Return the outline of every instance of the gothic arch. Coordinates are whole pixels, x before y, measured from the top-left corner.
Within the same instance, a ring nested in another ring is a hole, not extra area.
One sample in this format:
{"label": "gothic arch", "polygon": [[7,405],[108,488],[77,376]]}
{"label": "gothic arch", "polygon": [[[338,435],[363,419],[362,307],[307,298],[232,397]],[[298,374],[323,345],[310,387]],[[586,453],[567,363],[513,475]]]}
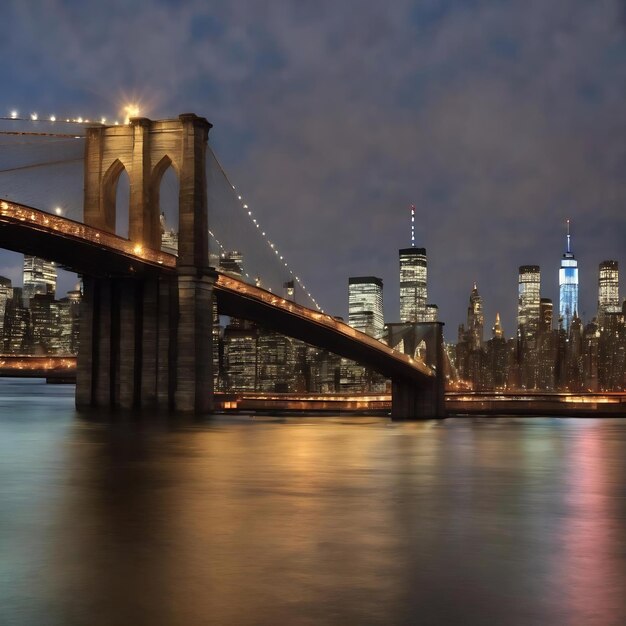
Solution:
{"label": "gothic arch", "polygon": [[100,197],[105,228],[111,232],[115,232],[116,216],[116,198],[118,183],[122,172],[126,170],[128,175],[126,168],[120,159],[115,159],[111,164],[107,171],[102,178],[101,190]]}
{"label": "gothic arch", "polygon": [[170,166],[177,175],[180,192],[177,198],[181,247],[180,263],[185,266],[205,265],[208,253],[206,176],[205,172],[208,135],[211,125],[206,119],[190,114],[183,114],[176,119],[153,121],[146,118],[132,118],[129,124],[121,126],[94,126],[87,129],[85,155],[85,186],[84,219],[86,224],[115,233],[115,194],[119,177],[123,168],[127,171],[130,187],[128,239],[150,248],[160,249],[159,199],[161,179]]}

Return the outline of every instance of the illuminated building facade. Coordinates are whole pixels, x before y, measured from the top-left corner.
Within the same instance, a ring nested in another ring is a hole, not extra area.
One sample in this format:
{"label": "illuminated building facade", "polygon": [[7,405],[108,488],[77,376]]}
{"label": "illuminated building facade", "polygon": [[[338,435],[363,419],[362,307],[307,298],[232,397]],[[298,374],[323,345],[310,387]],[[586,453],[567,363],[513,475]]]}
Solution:
{"label": "illuminated building facade", "polygon": [[223,342],[223,355],[225,386],[226,390],[241,391],[255,391],[257,387],[257,345],[258,329],[249,324],[229,325],[224,329]]}
{"label": "illuminated building facade", "polygon": [[539,323],[540,319],[540,268],[536,265],[525,265],[519,267],[518,290],[518,330],[517,335],[518,343],[519,385],[525,389],[537,388],[538,364],[537,356]]}
{"label": "illuminated building facade", "polygon": [[559,272],[559,313],[565,332],[569,332],[573,317],[578,314],[578,271],[577,262],[571,250],[570,222],[567,219],[567,238],[566,251],[563,255]]}
{"label": "illuminated building facade", "polygon": [[549,391],[554,389],[555,376],[556,337],[553,331],[553,303],[551,299],[547,298],[540,298],[540,314],[537,338],[537,388],[543,390]]}
{"label": "illuminated building facade", "polygon": [[23,290],[22,295],[24,303],[27,307],[30,299],[37,294],[51,295],[54,297],[56,289],[57,276],[57,272],[55,263],[34,256],[24,255],[23,274]]}
{"label": "illuminated building facade", "polygon": [[485,349],[485,360],[486,367],[483,368],[483,375],[482,388],[499,389],[504,389],[507,384],[509,369],[509,350],[500,319],[499,313],[496,313],[495,323],[492,328],[492,338],[486,342]]}
{"label": "illuminated building facade", "polygon": [[478,350],[482,346],[483,340],[484,317],[482,297],[479,294],[477,285],[475,282],[470,296],[467,314],[467,327],[468,339],[471,345],[471,349]]}
{"label": "illuminated building facade", "polygon": [[257,390],[265,392],[287,393],[293,390],[293,383],[296,367],[296,355],[292,339],[281,334],[263,329],[259,329],[256,348],[257,352],[256,364],[257,370]]}
{"label": "illuminated building facade", "polygon": [[499,312],[497,312],[494,324],[492,328],[492,338],[504,338],[504,331],[502,326]]}
{"label": "illuminated building facade", "polygon": [[531,340],[535,339],[539,323],[540,315],[540,267],[536,265],[525,265],[519,267],[518,290],[518,314],[517,318],[518,326],[518,334],[520,334],[527,340]]}
{"label": "illuminated building facade", "polygon": [[228,251],[221,254],[219,260],[219,269],[224,272],[241,278],[244,274],[243,257],[242,253],[238,251]]}
{"label": "illuminated building facade", "polygon": [[381,338],[384,330],[383,299],[383,281],[379,278],[371,276],[363,277],[349,277],[349,315],[348,322],[350,326],[375,338]]}
{"label": "illuminated building facade", "polygon": [[3,352],[6,354],[30,354],[32,349],[32,337],[30,319],[30,311],[24,304],[22,288],[13,287],[13,297],[7,300],[4,319],[3,338]]}
{"label": "illuminated building facade", "polygon": [[618,262],[613,260],[608,260],[600,263],[599,268],[598,295],[598,320],[601,325],[607,313],[620,313],[619,290],[619,273]]}
{"label": "illuminated building facade", "polygon": [[2,342],[4,323],[4,318],[6,309],[7,301],[13,297],[13,292],[11,280],[0,275],[0,347]]}
{"label": "illuminated building facade", "polygon": [[439,319],[439,312],[437,304],[426,304],[426,313],[425,322],[437,322]]}
{"label": "illuminated building facade", "polygon": [[426,248],[411,248],[399,249],[400,279],[400,322],[421,322],[426,321],[427,287],[427,263]]}
{"label": "illuminated building facade", "polygon": [[41,294],[37,293],[30,300],[30,309],[32,332],[33,352],[38,355],[53,354],[60,354],[61,329],[58,303],[52,294]]}

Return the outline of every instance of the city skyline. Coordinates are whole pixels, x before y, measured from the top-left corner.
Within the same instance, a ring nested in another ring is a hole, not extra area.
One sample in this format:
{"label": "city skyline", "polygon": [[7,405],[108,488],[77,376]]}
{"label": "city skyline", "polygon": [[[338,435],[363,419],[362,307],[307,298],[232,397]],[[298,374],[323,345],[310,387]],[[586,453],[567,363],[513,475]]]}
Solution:
{"label": "city skyline", "polygon": [[[516,313],[515,282],[519,265],[531,263],[542,267],[543,295],[558,303],[558,272],[564,220],[571,217],[577,229],[581,316],[588,319],[596,310],[597,264],[611,258],[626,266],[624,201],[622,105],[626,90],[626,47],[620,3],[607,1],[598,5],[560,0],[547,6],[521,7],[515,2],[462,4],[400,1],[392,7],[369,6],[358,12],[350,1],[340,8],[324,2],[305,8],[294,2],[263,12],[253,3],[243,2],[208,10],[199,2],[150,4],[150,28],[143,21],[144,13],[117,1],[74,16],[71,35],[65,19],[70,2],[45,2],[26,12],[19,2],[8,2],[4,12],[12,27],[2,44],[12,62],[1,67],[4,112],[117,117],[130,98],[139,99],[142,113],[156,119],[192,110],[214,123],[211,140],[230,174],[325,310],[346,317],[345,283],[349,276],[376,275],[385,282],[385,310],[390,320],[399,320],[398,249],[411,245],[407,206],[415,205],[415,245],[426,248],[429,256],[429,302],[436,302],[449,340],[464,317],[467,291],[476,280],[484,301],[485,326],[491,327],[498,311],[507,336],[512,335]],[[0,273],[14,279],[22,260],[2,253]],[[106,37],[92,38],[94,31],[119,33],[113,49]],[[141,31],[142,39],[125,35]]]}

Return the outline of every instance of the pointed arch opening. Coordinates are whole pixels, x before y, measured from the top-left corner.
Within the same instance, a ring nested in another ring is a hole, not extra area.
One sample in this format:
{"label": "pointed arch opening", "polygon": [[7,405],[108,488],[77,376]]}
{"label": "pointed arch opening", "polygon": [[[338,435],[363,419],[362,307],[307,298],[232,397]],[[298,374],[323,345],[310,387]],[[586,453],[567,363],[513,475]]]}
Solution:
{"label": "pointed arch opening", "polygon": [[128,175],[122,162],[117,158],[111,165],[102,179],[102,204],[105,224],[104,225],[107,230],[123,237],[128,238],[129,226],[129,216],[130,184]]}
{"label": "pointed arch opening", "polygon": [[151,186],[151,201],[153,209],[159,214],[161,233],[161,249],[175,255],[178,251],[179,207],[179,179],[176,167],[169,156],[165,155],[157,164],[153,170]]}

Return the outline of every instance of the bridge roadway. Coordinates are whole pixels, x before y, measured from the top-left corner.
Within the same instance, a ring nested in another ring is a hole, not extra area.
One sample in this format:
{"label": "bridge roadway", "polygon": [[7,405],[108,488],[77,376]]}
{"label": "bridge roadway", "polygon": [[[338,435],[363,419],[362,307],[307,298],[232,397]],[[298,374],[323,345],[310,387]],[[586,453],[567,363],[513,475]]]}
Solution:
{"label": "bridge roadway", "polygon": [[[0,199],[0,248],[49,259],[74,272],[94,276],[136,276],[160,274],[171,275],[176,273],[177,256],[160,251],[152,250],[115,235],[72,220],[7,200]],[[434,377],[434,371],[423,363],[395,350],[329,315],[315,311],[220,272],[214,272],[214,289],[220,314],[256,321],[264,326],[373,368],[386,377],[422,383]]]}

